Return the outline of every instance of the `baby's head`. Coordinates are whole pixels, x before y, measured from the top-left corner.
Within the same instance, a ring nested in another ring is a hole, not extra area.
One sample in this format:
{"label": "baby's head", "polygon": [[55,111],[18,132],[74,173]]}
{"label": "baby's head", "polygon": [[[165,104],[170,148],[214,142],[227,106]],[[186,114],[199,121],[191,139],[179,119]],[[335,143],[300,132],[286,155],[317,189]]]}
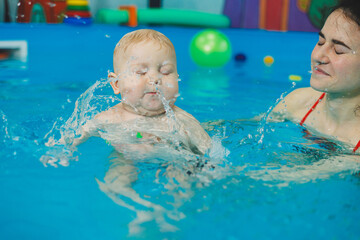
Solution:
{"label": "baby's head", "polygon": [[164,103],[172,107],[175,103],[178,92],[178,77],[175,52],[174,47],[170,40],[163,34],[154,30],[146,29],[131,32],[123,36],[116,46],[114,52],[113,61],[115,73],[109,75],[116,79],[110,83],[115,94],[121,94],[123,103],[126,109],[135,113],[147,116],[154,116],[165,112]]}

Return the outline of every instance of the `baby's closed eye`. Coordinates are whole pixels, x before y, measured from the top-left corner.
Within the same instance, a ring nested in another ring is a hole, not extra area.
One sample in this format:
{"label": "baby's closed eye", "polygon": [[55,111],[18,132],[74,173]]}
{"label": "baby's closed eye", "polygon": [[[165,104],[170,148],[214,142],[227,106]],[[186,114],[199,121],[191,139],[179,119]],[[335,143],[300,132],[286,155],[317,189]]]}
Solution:
{"label": "baby's closed eye", "polygon": [[173,68],[170,66],[164,66],[160,68],[160,73],[163,75],[168,75],[174,72]]}
{"label": "baby's closed eye", "polygon": [[145,75],[147,73],[147,69],[139,69],[134,72],[138,75]]}

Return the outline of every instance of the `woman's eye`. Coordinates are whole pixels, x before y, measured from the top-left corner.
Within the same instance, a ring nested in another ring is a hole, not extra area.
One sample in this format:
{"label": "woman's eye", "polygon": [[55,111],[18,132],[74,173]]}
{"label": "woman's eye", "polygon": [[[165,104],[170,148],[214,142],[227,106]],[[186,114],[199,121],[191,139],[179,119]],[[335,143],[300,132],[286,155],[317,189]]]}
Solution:
{"label": "woman's eye", "polygon": [[342,54],[347,53],[345,52],[350,51],[348,49],[342,46],[335,46],[334,49],[335,53],[339,55]]}
{"label": "woman's eye", "polygon": [[321,40],[319,40],[317,44],[318,45],[320,46],[324,45],[325,42]]}
{"label": "woman's eye", "polygon": [[345,54],[343,52],[337,51],[335,48],[335,53],[338,55]]}

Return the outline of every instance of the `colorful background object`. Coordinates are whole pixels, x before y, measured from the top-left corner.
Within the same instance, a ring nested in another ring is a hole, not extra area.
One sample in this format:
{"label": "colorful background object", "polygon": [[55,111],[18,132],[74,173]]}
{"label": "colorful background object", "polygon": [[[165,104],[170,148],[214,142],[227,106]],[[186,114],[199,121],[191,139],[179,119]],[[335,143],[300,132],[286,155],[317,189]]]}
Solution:
{"label": "colorful background object", "polygon": [[62,21],[62,15],[65,11],[66,7],[66,0],[19,0],[17,10],[16,21],[22,23],[37,22],[58,23]]}
{"label": "colorful background object", "polygon": [[190,54],[194,62],[200,66],[209,67],[219,67],[225,65],[229,60],[231,56],[231,45],[229,39],[222,33],[216,30],[210,29],[206,29],[196,34],[192,40],[190,46]]}
{"label": "colorful background object", "polygon": [[[328,9],[335,5],[339,0],[219,0],[199,0],[190,5],[190,1],[145,1],[124,0],[120,3],[126,7],[132,4],[133,9],[124,9],[118,10],[120,4],[115,0],[92,0],[89,8],[90,1],[84,0],[24,0],[14,1],[4,0],[3,7],[3,13],[0,12],[1,19],[5,22],[9,22],[16,17],[16,22],[36,22],[59,23],[63,22],[64,16],[67,16],[65,22],[80,23],[92,23],[91,16],[99,15],[94,23],[125,24],[131,26],[151,24],[190,26],[209,28],[211,27],[218,28],[228,28],[262,29],[274,31],[299,31],[318,32],[324,22],[324,20],[329,13]],[[12,10],[16,9],[16,15]],[[205,1],[207,4],[200,4]]]}
{"label": "colorful background object", "polygon": [[88,5],[88,1],[86,0],[67,0],[67,8],[66,13],[64,17],[63,22],[69,24],[80,24],[87,25],[92,23],[92,20],[89,6]]}
{"label": "colorful background object", "polygon": [[325,10],[337,3],[337,0],[225,0],[223,13],[231,19],[231,27],[238,28],[261,29],[281,31],[304,31],[317,32],[323,23],[323,19],[329,14]]}
{"label": "colorful background object", "polygon": [[264,64],[269,67],[273,65],[272,64],[274,63],[274,58],[271,56],[268,55],[264,57],[263,60]]}

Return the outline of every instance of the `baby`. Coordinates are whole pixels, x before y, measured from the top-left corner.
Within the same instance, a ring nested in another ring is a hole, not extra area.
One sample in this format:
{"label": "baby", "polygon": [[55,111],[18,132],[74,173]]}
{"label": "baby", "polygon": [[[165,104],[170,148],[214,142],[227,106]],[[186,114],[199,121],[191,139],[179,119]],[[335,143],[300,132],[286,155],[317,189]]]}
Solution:
{"label": "baby", "polygon": [[170,40],[163,34],[154,30],[143,29],[131,32],[123,36],[116,46],[114,52],[113,59],[114,73],[109,73],[110,83],[114,93],[121,95],[122,101],[108,110],[100,113],[92,120],[83,126],[81,137],[74,140],[73,145],[76,146],[85,141],[91,136],[99,136],[103,138],[121,152],[126,148],[138,146],[136,150],[147,151],[155,145],[161,145],[161,143],[169,143],[177,148],[187,149],[194,153],[203,155],[211,145],[211,140],[209,136],[193,116],[174,105],[178,94],[178,76],[175,49]]}

